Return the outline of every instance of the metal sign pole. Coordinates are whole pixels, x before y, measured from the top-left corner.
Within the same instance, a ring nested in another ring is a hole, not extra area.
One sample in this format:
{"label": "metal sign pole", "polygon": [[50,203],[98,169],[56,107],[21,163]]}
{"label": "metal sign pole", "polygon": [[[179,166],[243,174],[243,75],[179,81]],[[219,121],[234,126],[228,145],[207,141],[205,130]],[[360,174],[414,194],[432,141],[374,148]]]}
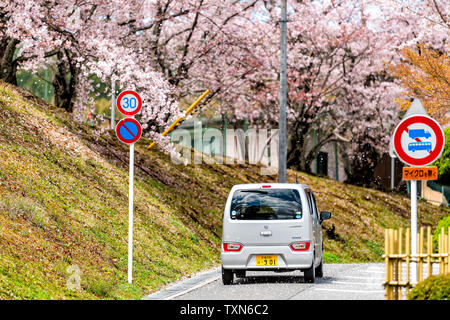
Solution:
{"label": "metal sign pole", "polygon": [[391,157],[391,190],[394,190],[395,186],[395,158],[393,157]]}
{"label": "metal sign pole", "polygon": [[133,209],[134,187],[134,142],[130,146],[130,152],[129,175],[129,216],[128,239],[128,283],[132,284],[132,274],[133,252]]}
{"label": "metal sign pole", "polygon": [[115,105],[116,101],[115,94],[115,80],[111,80],[111,125],[111,130],[114,130],[116,124],[115,123]]}
{"label": "metal sign pole", "polygon": [[141,138],[142,132],[142,127],[140,123],[134,119],[134,116],[139,113],[142,107],[142,99],[137,92],[130,90],[126,90],[119,94],[117,101],[117,108],[122,114],[129,117],[120,120],[116,127],[116,134],[119,140],[122,142],[130,145],[129,176],[129,213],[128,236],[128,283],[132,284],[133,252],[133,221],[134,185],[134,163],[135,143]]}
{"label": "metal sign pole", "polygon": [[[411,255],[417,255],[417,180],[412,180],[411,183]],[[417,283],[417,258],[413,258],[412,271],[412,277],[411,279],[413,283]]]}

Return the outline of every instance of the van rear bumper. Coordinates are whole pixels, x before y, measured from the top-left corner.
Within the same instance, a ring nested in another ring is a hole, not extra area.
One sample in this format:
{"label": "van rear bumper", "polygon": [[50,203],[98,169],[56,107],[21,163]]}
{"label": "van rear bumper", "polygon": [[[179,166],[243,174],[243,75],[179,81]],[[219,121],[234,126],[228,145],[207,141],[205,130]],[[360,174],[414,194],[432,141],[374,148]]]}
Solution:
{"label": "van rear bumper", "polygon": [[[301,252],[295,252],[288,247],[290,246],[244,246],[240,252],[226,252],[222,249],[221,255],[222,265],[223,269],[252,270],[266,270],[289,269],[306,269],[311,267],[313,259],[313,252],[312,250]],[[256,255],[277,255],[277,266],[256,266]]]}

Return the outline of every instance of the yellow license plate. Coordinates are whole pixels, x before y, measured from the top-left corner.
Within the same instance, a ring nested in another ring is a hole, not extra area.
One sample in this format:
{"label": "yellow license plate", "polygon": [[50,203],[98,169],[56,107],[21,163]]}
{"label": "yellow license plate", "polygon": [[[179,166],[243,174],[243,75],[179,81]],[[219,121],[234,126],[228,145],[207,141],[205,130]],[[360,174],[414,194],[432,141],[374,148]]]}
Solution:
{"label": "yellow license plate", "polygon": [[277,256],[275,255],[257,255],[256,258],[256,265],[259,266],[277,266]]}

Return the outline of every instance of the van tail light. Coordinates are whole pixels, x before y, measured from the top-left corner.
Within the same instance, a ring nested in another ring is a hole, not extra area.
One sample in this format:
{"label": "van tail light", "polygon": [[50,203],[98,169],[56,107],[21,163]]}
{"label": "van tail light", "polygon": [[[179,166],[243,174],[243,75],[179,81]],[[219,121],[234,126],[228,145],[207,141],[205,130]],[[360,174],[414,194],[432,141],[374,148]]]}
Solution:
{"label": "van tail light", "polygon": [[266,189],[267,188],[271,188],[271,185],[263,185],[262,188]]}
{"label": "van tail light", "polygon": [[292,250],[295,251],[308,251],[310,247],[310,242],[294,242],[289,245]]}
{"label": "van tail light", "polygon": [[238,243],[223,243],[223,248],[225,252],[238,252],[242,250],[243,246],[242,244]]}

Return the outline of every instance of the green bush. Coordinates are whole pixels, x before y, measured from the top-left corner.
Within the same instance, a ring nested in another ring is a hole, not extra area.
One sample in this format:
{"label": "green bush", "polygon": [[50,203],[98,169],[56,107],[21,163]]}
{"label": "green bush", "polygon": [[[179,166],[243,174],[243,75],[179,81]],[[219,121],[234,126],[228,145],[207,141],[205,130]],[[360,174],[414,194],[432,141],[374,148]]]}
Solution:
{"label": "green bush", "polygon": [[442,183],[443,184],[447,184],[450,179],[450,127],[444,130],[445,140],[445,145],[443,153],[440,159],[435,162],[435,164],[438,168],[438,174],[439,178],[438,182]]}
{"label": "green bush", "polygon": [[432,276],[423,281],[418,283],[410,292],[408,295],[408,300],[450,300],[450,275],[441,275],[439,276]]}
{"label": "green bush", "polygon": [[439,236],[441,233],[442,228],[444,228],[445,235],[446,234],[448,234],[448,229],[450,226],[450,215],[447,215],[439,220],[436,230],[434,231],[433,238],[433,243],[435,248],[437,249],[438,247],[438,242]]}

